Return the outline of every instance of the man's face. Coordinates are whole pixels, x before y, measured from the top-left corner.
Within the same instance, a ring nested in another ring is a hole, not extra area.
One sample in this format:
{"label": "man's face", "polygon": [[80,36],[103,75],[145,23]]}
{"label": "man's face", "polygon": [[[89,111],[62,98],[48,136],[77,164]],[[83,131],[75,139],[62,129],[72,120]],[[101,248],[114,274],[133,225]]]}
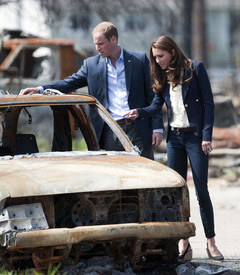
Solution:
{"label": "man's face", "polygon": [[93,35],[93,39],[96,49],[103,58],[107,57],[111,57],[113,54],[114,47],[116,44],[116,39],[114,36],[110,38],[110,42],[102,33],[96,33]]}

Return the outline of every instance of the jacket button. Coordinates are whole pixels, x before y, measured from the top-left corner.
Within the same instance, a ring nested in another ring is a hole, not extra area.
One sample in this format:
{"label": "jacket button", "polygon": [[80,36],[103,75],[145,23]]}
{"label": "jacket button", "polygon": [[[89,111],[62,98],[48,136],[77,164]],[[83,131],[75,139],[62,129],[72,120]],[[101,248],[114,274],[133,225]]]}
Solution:
{"label": "jacket button", "polygon": [[188,104],[185,104],[185,108],[189,107],[188,106]]}
{"label": "jacket button", "polygon": [[200,99],[196,99],[196,102],[200,101],[198,100]]}

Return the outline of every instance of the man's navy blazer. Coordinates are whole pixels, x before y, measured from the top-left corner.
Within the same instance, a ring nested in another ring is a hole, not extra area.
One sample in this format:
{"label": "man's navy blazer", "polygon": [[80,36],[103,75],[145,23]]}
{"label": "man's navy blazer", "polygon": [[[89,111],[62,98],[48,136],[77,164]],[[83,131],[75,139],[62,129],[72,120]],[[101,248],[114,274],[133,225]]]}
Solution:
{"label": "man's navy blazer", "polygon": [[[108,92],[107,69],[107,59],[103,58],[99,55],[85,59],[84,62],[79,71],[68,77],[63,80],[57,81],[48,85],[43,85],[44,90],[49,88],[56,89],[62,92],[67,93],[83,87],[88,86],[89,94],[97,98],[106,109],[108,108]],[[154,96],[151,85],[150,76],[150,70],[149,61],[145,53],[133,52],[123,50],[124,61],[126,82],[126,86],[128,94],[128,101],[130,109],[134,109],[138,107],[142,108],[150,105]],[[141,137],[143,144],[146,148],[150,148],[152,145],[152,130],[163,128],[161,113],[157,115],[158,116],[142,120],[138,120],[134,122],[140,137]],[[93,123],[98,139],[100,138],[103,126],[103,120],[92,111],[90,109],[90,115],[93,121]]]}
{"label": "man's navy blazer", "polygon": [[[189,82],[183,83],[182,88],[182,93],[183,103],[189,120],[190,126],[194,126],[197,128],[194,132],[195,135],[201,137],[205,141],[212,141],[212,134],[214,119],[214,104],[212,91],[208,76],[204,66],[201,62],[193,62],[194,70],[193,74],[193,78]],[[152,105],[143,109],[137,109],[139,114],[139,119],[145,117],[149,117],[156,114],[160,112],[161,114],[163,104],[165,103],[167,108],[168,124],[168,133],[170,129],[169,125],[171,117],[171,106],[169,89],[171,85],[167,84],[163,91],[156,94],[153,100]],[[190,71],[188,71],[187,79],[190,75]],[[167,136],[167,142],[168,140],[168,134]]]}

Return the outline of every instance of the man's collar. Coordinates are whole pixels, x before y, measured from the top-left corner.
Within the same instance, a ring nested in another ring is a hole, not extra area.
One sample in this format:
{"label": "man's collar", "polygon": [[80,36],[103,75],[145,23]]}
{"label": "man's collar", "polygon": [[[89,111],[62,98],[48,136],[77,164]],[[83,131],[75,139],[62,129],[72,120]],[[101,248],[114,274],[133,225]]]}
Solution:
{"label": "man's collar", "polygon": [[[122,46],[118,44],[118,45],[121,49],[121,52],[119,57],[118,60],[120,59],[120,60],[124,61],[124,57],[123,50]],[[106,59],[106,63],[111,63],[110,59],[107,57]]]}
{"label": "man's collar", "polygon": [[121,53],[119,59],[120,59],[124,60],[123,49],[120,45],[119,46],[121,49]]}

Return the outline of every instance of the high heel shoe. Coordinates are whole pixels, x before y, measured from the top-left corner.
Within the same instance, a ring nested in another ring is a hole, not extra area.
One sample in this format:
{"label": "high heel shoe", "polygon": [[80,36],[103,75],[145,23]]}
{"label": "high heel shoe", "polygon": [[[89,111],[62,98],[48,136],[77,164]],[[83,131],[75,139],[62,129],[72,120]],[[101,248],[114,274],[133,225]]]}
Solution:
{"label": "high heel shoe", "polygon": [[217,261],[223,261],[224,259],[223,255],[222,254],[217,256],[212,256],[208,248],[208,244],[207,243],[207,248],[206,249],[209,259],[211,259]]}
{"label": "high heel shoe", "polygon": [[181,255],[180,254],[178,258],[179,260],[188,261],[192,260],[192,250],[190,246],[190,245],[189,243],[185,251]]}

